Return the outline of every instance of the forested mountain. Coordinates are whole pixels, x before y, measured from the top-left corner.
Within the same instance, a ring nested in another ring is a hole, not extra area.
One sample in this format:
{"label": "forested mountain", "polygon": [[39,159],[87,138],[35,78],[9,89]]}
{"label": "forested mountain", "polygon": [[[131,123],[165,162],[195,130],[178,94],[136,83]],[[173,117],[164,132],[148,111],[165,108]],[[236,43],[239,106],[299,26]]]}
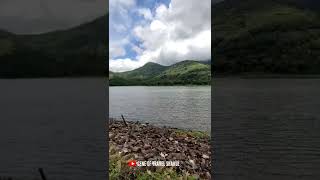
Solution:
{"label": "forested mountain", "polygon": [[150,62],[139,68],[131,71],[119,73],[109,72],[110,85],[186,85],[190,84],[199,85],[207,85],[211,83],[211,66],[209,61],[204,62],[200,62],[196,61],[187,60],[168,66],[163,66],[159,64]]}
{"label": "forested mountain", "polygon": [[104,76],[107,72],[106,67],[107,59],[107,45],[108,41],[107,34],[107,25],[108,21],[105,15],[91,22],[80,25],[71,29],[58,31],[35,35],[17,35],[4,31],[0,31],[0,78],[38,77],[80,76]]}
{"label": "forested mountain", "polygon": [[262,73],[293,74],[320,74],[320,2],[313,0],[225,0],[211,6],[213,14],[212,21],[214,34],[212,43],[214,60],[214,69],[215,73],[220,74]]}

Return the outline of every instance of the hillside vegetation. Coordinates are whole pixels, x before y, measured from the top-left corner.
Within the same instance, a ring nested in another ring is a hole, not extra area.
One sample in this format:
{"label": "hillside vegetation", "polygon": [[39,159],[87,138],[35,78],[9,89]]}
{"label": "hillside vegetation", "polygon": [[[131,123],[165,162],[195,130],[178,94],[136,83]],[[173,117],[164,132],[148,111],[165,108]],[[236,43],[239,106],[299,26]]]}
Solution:
{"label": "hillside vegetation", "polygon": [[150,62],[139,68],[131,71],[119,73],[109,72],[110,86],[133,85],[206,85],[210,84],[211,80],[211,65],[207,63],[204,63],[196,61],[187,60],[174,64],[170,66],[163,66],[159,64],[153,63]]}
{"label": "hillside vegetation", "polygon": [[214,38],[212,43],[214,60],[214,69],[216,73],[227,74],[252,73],[314,74],[320,73],[320,25],[319,2],[310,0],[245,0],[226,0],[212,6]]}
{"label": "hillside vegetation", "polygon": [[40,77],[78,76],[102,76],[106,74],[107,40],[107,25],[108,21],[105,15],[91,22],[80,25],[71,29],[35,35],[17,35],[4,31],[0,31],[0,78]]}

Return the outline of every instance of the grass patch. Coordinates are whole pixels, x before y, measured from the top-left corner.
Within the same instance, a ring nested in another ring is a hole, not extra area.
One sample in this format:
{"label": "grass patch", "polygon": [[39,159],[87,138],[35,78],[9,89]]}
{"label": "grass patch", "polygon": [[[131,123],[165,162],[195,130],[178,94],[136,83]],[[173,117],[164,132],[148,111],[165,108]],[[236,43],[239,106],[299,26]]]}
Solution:
{"label": "grass patch", "polygon": [[134,158],[130,155],[125,156],[121,155],[115,148],[113,145],[109,144],[109,175],[110,179],[118,179],[129,178],[130,169],[129,168],[127,164],[128,161]]}
{"label": "grass patch", "polygon": [[177,174],[174,170],[171,169],[160,172],[154,172],[148,171],[140,173],[137,174],[137,180],[148,180],[152,179],[159,180],[170,180],[174,179],[189,180],[194,180],[199,179],[195,176],[189,175],[190,174],[186,173],[182,175]]}
{"label": "grass patch", "polygon": [[124,179],[131,179],[130,174],[134,169],[135,171],[135,178],[133,179],[142,180],[148,180],[152,179],[157,180],[170,180],[174,179],[189,180],[195,180],[199,178],[186,172],[182,173],[177,173],[174,169],[170,168],[166,168],[158,169],[154,172],[151,171],[145,168],[135,167],[135,169],[131,168],[127,165],[128,161],[133,159],[134,156],[130,154],[125,156],[120,154],[115,148],[112,144],[109,144],[109,177],[111,180]]}

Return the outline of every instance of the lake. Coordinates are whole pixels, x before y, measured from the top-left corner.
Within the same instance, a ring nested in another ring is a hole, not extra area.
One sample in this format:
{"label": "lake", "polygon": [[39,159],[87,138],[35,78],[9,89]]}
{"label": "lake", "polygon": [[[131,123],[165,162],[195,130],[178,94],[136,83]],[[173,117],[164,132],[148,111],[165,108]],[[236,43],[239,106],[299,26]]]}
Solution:
{"label": "lake", "polygon": [[[213,80],[212,104],[213,108],[212,115],[214,158],[215,179],[224,179],[249,180],[253,179],[266,180],[274,179],[287,180],[308,180],[319,179],[320,175],[320,79],[236,79],[220,78]],[[27,180],[40,176],[36,168],[43,167],[49,180],[68,180],[105,179],[106,161],[105,121],[107,117],[106,84],[104,79],[18,79],[16,80],[0,80],[0,176],[7,176],[22,177]],[[211,106],[211,86],[193,86],[187,87],[110,87],[110,116],[119,117],[121,113],[128,119],[133,119],[161,126],[165,125],[187,129],[210,130],[211,122],[210,112]]]}
{"label": "lake", "polygon": [[319,179],[320,173],[320,79],[236,79],[220,78],[214,80],[213,96],[212,129],[213,137],[215,178],[218,179],[256,180],[254,179],[265,180],[293,180],[297,179],[302,180],[314,180]]}
{"label": "lake", "polygon": [[30,79],[0,80],[0,177],[5,176],[11,176],[15,179],[33,180],[36,178],[41,179],[37,169],[43,168],[49,180],[71,180],[106,179],[107,153],[106,132],[107,102],[106,83],[104,79]]}
{"label": "lake", "polygon": [[128,120],[146,122],[158,126],[167,126],[186,129],[199,130],[210,132],[211,124],[211,86],[120,86],[116,87],[109,87],[109,117],[120,118],[122,113]]}

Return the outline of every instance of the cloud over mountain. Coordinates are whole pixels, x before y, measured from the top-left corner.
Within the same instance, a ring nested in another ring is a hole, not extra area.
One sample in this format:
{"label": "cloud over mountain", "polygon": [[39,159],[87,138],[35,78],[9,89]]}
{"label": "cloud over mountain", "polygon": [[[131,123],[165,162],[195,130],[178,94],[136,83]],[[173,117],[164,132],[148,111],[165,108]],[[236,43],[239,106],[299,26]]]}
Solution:
{"label": "cloud over mountain", "polygon": [[[170,65],[174,63],[188,59],[194,59],[201,60],[210,59],[211,55],[211,0],[172,0],[167,4],[161,2],[148,7],[140,6],[134,1],[131,3],[126,4],[120,1],[111,0],[110,4],[121,10],[121,13],[115,12],[114,17],[110,11],[110,16],[116,19],[122,19],[121,24],[110,19],[110,26],[112,26],[114,34],[110,34],[110,53],[109,66],[111,71],[125,71],[134,69],[140,67],[150,61],[165,65]],[[121,26],[125,27],[122,32],[116,30]]]}

